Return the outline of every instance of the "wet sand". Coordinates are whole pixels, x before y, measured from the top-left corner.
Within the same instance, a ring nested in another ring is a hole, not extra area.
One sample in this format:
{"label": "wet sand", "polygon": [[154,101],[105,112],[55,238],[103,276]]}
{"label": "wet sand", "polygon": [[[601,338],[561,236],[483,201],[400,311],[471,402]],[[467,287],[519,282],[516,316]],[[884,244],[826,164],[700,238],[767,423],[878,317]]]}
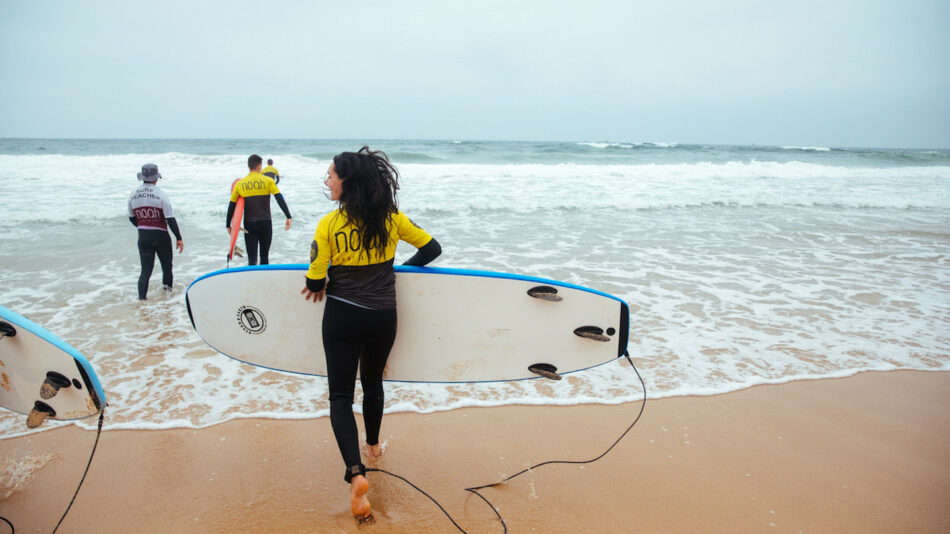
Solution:
{"label": "wet sand", "polygon": [[[892,371],[859,374],[853,377],[764,386],[712,397],[683,397],[648,401],[642,419],[616,448],[595,464],[542,466],[500,487],[481,491],[500,511],[511,533],[742,532],[950,532],[950,372]],[[436,533],[459,532],[434,504],[400,480],[376,472],[369,475],[375,524],[358,526],[349,515],[348,487],[342,480],[343,468],[327,418],[308,420],[241,420],[198,430],[110,431],[107,411],[105,426],[90,472],[59,533],[212,533],[319,532]],[[601,454],[635,418],[641,403],[611,406],[471,408],[432,414],[389,414],[383,421],[384,456],[370,464],[402,475],[434,496],[466,531],[473,533],[501,533],[503,528],[487,505],[463,488],[494,482],[532,464],[552,459],[585,460]],[[50,533],[70,501],[88,460],[96,433],[71,426],[0,442],[0,515],[14,523],[17,533]],[[9,532],[0,521],[0,534]]]}

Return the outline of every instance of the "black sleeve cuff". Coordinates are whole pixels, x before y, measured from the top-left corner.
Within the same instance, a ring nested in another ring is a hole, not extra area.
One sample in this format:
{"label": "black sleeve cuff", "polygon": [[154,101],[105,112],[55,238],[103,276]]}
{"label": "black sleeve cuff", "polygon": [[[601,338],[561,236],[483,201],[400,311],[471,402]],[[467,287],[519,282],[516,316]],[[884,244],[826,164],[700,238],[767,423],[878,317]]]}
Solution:
{"label": "black sleeve cuff", "polygon": [[311,279],[307,276],[306,281],[307,289],[313,292],[318,292],[324,289],[326,284],[326,278],[323,278],[316,280]]}
{"label": "black sleeve cuff", "polygon": [[178,241],[182,240],[181,234],[175,218],[174,217],[166,219],[168,226],[171,230],[175,236]]}

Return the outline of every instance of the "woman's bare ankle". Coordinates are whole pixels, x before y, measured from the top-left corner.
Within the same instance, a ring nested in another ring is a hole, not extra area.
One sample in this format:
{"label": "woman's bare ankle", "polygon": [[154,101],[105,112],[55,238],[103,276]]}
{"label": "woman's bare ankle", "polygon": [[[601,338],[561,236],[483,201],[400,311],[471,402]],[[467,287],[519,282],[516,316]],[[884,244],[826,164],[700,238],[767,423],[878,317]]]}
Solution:
{"label": "woman's bare ankle", "polygon": [[368,454],[373,457],[379,457],[383,454],[383,449],[382,445],[378,443],[374,445],[366,443],[366,449]]}

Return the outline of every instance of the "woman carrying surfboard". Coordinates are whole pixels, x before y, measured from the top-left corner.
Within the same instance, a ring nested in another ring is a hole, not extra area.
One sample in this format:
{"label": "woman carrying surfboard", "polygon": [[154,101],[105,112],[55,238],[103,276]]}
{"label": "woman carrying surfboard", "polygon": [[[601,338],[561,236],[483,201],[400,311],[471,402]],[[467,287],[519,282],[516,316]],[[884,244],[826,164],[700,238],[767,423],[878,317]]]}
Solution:
{"label": "woman carrying surfboard", "polygon": [[331,425],[346,467],[344,479],[351,485],[351,511],[356,519],[365,520],[371,517],[371,508],[367,496],[369,486],[360,456],[357,427],[352,408],[357,368],[363,391],[363,414],[369,455],[379,456],[382,452],[379,442],[384,400],[382,380],[384,368],[396,335],[396,312],[394,258],[398,241],[403,240],[419,249],[404,265],[424,266],[441,254],[441,247],[435,239],[397,209],[398,172],[384,153],[364,146],[357,152],[344,152],[335,156],[328,169],[325,182],[332,200],[339,202],[338,208],[324,216],[319,222],[311,245],[310,264],[302,294],[317,303],[328,296],[321,327],[328,374]]}

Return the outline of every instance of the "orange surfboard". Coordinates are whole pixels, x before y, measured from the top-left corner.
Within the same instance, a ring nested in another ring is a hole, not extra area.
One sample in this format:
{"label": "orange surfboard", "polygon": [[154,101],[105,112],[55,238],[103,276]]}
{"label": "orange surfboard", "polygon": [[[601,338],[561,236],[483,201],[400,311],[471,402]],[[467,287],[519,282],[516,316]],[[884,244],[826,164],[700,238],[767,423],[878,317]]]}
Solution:
{"label": "orange surfboard", "polygon": [[[231,228],[229,250],[227,258],[229,262],[233,257],[234,250],[237,238],[241,231],[241,225],[243,217],[244,205],[245,201],[244,197],[239,197],[236,202],[236,206],[231,221]],[[236,179],[232,184],[231,191],[241,179]]]}

